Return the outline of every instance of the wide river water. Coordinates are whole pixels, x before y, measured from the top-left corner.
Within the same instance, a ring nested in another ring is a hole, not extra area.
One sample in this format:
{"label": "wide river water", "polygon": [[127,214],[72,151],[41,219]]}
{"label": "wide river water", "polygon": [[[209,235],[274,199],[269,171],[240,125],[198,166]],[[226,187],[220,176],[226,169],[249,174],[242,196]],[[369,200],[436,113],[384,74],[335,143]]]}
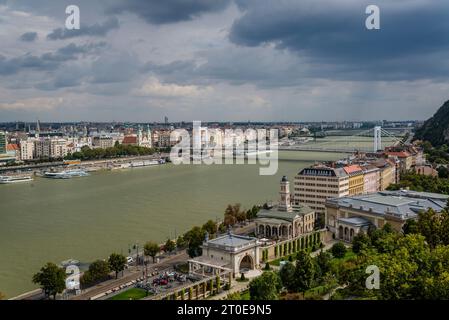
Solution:
{"label": "wide river water", "polygon": [[12,185],[0,185],[0,291],[10,297],[35,288],[31,281],[32,276],[48,261],[57,263],[72,258],[85,262],[107,257],[112,251],[127,254],[129,246],[134,243],[142,244],[149,240],[162,242],[210,219],[221,219],[226,205],[230,203],[241,203],[245,208],[271,200],[276,201],[278,197],[279,181],[282,175],[287,175],[291,181],[299,170],[320,160],[335,160],[345,156],[342,154],[315,152],[280,152],[279,170],[275,176],[259,176],[259,165],[168,165],[112,171],[97,172],[88,177],[60,180],[37,178],[31,183]]}

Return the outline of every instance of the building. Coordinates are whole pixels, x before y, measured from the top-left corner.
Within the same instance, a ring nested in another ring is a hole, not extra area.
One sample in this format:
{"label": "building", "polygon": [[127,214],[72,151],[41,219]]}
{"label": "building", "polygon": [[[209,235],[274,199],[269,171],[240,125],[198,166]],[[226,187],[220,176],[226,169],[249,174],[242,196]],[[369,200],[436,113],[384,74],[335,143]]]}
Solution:
{"label": "building", "polygon": [[374,166],[376,166],[379,170],[379,191],[381,191],[385,190],[392,184],[394,184],[398,182],[398,176],[396,172],[396,165],[393,159],[378,159],[369,163]]}
{"label": "building", "polygon": [[358,165],[351,165],[343,168],[343,169],[349,177],[349,196],[361,194],[365,193],[364,192],[364,183],[365,185],[364,173],[363,169]]}
{"label": "building", "polygon": [[68,149],[67,144],[68,146],[67,140],[59,138],[42,138],[35,141],[35,158],[62,158],[68,155]]}
{"label": "building", "polygon": [[404,174],[405,173],[412,168],[414,160],[413,159],[413,155],[406,151],[394,152],[390,152],[388,151],[384,153],[389,157],[396,157],[399,161],[399,170],[400,174]]}
{"label": "building", "polygon": [[366,193],[373,193],[379,191],[380,191],[380,169],[375,166],[371,165],[367,165],[361,167],[363,171],[364,181],[364,185],[363,192]]}
{"label": "building", "polygon": [[[172,145],[170,141],[170,135],[171,135],[170,131],[159,131],[157,140],[158,142],[158,146],[161,148],[169,147]],[[176,143],[175,141],[174,143]]]}
{"label": "building", "polygon": [[51,139],[50,142],[50,158],[63,158],[67,156],[68,154],[67,140],[63,139],[55,138],[57,139]]}
{"label": "building", "polygon": [[6,133],[0,131],[0,155],[6,154],[6,148],[7,144],[6,137]]}
{"label": "building", "polygon": [[7,144],[7,146],[6,151],[8,156],[15,159],[16,160],[20,160],[20,149],[18,145],[16,144]]}
{"label": "building", "polygon": [[99,135],[101,136],[97,136],[93,137],[92,141],[92,145],[97,148],[101,148],[104,149],[109,148],[114,146],[114,140],[111,136],[103,135]]}
{"label": "building", "polygon": [[256,238],[232,234],[229,229],[228,234],[213,239],[209,239],[207,234],[202,246],[202,256],[189,260],[189,274],[194,275],[199,275],[203,277],[212,275],[217,275],[226,272],[231,272],[233,277],[235,277],[242,272],[246,272],[259,268],[259,244]]}
{"label": "building", "polygon": [[280,193],[280,201],[276,207],[260,210],[255,221],[256,228],[255,232],[258,238],[266,238],[278,240],[285,240],[295,238],[305,233],[308,233],[313,231],[315,227],[315,211],[309,207],[304,205],[296,205],[292,206],[291,200],[289,182],[285,175],[281,180],[280,184],[281,188]]}
{"label": "building", "polygon": [[419,165],[415,165],[413,168],[413,169],[418,175],[422,175],[436,177],[438,176],[438,171],[431,166],[433,165],[427,164],[423,164]]}
{"label": "building", "polygon": [[130,145],[137,146],[138,144],[138,142],[137,135],[126,135],[123,140],[122,143],[124,145]]}
{"label": "building", "polygon": [[35,149],[35,142],[32,140],[26,139],[28,140],[24,140],[20,141],[20,160],[25,161],[34,159]]}
{"label": "building", "polygon": [[325,203],[327,198],[341,197],[349,195],[349,175],[341,168],[333,168],[322,166],[315,166],[317,167],[306,168],[300,171],[295,178],[294,185],[294,189],[293,202],[295,206],[300,205],[306,205],[315,211],[316,215],[325,215]]}
{"label": "building", "polygon": [[51,140],[48,138],[42,138],[35,141],[35,158],[38,159],[46,158],[50,158],[51,150]]}
{"label": "building", "polygon": [[147,126],[147,129],[145,133],[144,134],[139,126],[139,128],[137,138],[138,142],[138,146],[149,148],[153,147],[152,146],[152,135],[149,126]]}
{"label": "building", "polygon": [[449,196],[439,194],[401,190],[399,191],[383,191],[370,194],[339,198],[330,199],[326,201],[326,213],[327,219],[326,224],[333,237],[344,241],[351,242],[354,236],[360,232],[365,232],[370,228],[381,228],[388,222],[396,231],[401,231],[403,226],[408,219],[417,219],[419,212],[424,211],[431,208],[437,212],[441,212],[446,207]]}

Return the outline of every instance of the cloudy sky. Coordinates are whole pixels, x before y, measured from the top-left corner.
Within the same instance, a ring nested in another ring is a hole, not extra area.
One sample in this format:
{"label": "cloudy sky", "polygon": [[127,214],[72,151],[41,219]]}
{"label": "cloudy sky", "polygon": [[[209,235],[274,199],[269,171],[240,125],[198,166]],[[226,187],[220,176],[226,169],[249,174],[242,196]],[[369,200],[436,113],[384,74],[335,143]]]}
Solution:
{"label": "cloudy sky", "polygon": [[[0,0],[0,121],[34,121],[37,117],[43,121],[162,121],[165,115],[172,121],[186,120],[223,121],[269,120],[310,121],[401,119],[424,119],[432,115],[443,102],[449,99],[449,0],[146,0]],[[365,9],[371,3],[380,7],[381,30],[366,30],[365,25]],[[81,12],[81,30],[65,30],[66,7],[72,4],[78,5]]]}

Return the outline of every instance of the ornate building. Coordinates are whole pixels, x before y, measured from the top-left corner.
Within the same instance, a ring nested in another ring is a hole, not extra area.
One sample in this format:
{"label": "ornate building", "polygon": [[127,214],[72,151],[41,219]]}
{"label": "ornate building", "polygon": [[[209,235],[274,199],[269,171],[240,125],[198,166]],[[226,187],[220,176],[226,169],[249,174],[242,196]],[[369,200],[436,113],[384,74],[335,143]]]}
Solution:
{"label": "ornate building", "polygon": [[147,126],[147,129],[145,133],[143,133],[139,125],[139,127],[137,137],[138,146],[140,146],[150,148],[152,147],[152,137],[151,132],[149,126]]}
{"label": "ornate building", "polygon": [[267,209],[263,209],[259,212],[255,221],[256,225],[256,235],[260,238],[267,238],[279,240],[283,240],[295,238],[303,234],[314,231],[315,222],[315,211],[308,207],[303,205],[292,205],[289,182],[286,176],[283,176],[280,183],[280,200],[277,206]]}

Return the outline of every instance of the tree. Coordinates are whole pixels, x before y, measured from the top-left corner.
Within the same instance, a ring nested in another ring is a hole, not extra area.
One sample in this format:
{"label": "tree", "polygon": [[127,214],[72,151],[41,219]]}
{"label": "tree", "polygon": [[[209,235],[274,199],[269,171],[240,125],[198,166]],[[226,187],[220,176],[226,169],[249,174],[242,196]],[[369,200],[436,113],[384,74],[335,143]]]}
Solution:
{"label": "tree", "polygon": [[295,288],[295,280],[294,276],[295,272],[295,267],[292,263],[288,262],[281,267],[279,274],[281,281],[282,285],[289,291],[293,291]]}
{"label": "tree", "polygon": [[309,290],[313,283],[316,271],[315,269],[315,265],[312,259],[308,253],[303,250],[297,253],[297,258],[294,276],[295,279],[294,284],[295,291],[303,293],[303,298],[305,291]]}
{"label": "tree", "polygon": [[360,233],[354,236],[353,239],[352,244],[352,248],[353,252],[357,254],[361,252],[362,250],[367,249],[370,245],[371,240],[370,240],[369,236],[362,232],[360,232]]}
{"label": "tree", "polygon": [[148,241],[144,246],[144,255],[152,257],[153,261],[153,263],[155,262],[155,258],[160,251],[160,245],[155,242]]}
{"label": "tree", "polygon": [[63,268],[58,267],[56,264],[49,262],[45,266],[41,268],[39,272],[34,275],[32,280],[34,284],[39,284],[43,290],[46,296],[53,296],[53,299],[55,299],[57,293],[62,293],[66,287],[65,281],[66,277],[66,274]]}
{"label": "tree", "polygon": [[217,233],[218,227],[217,229],[217,224],[212,220],[208,220],[202,227],[203,230],[209,233],[209,235],[215,235]]}
{"label": "tree", "polygon": [[443,245],[449,245],[449,210],[447,209],[441,213],[441,215],[440,220],[441,218],[440,225],[440,240]]}
{"label": "tree", "polygon": [[422,212],[418,213],[418,229],[420,233],[425,237],[431,248],[435,248],[440,242],[440,218],[436,212],[432,209]]}
{"label": "tree", "polygon": [[175,250],[176,246],[176,244],[173,240],[169,239],[168,238],[164,246],[164,251],[170,253]]}
{"label": "tree", "polygon": [[245,212],[241,210],[241,204],[237,203],[238,204],[231,205],[229,204],[225,210],[224,219],[225,226],[226,225],[233,225],[237,222],[240,222],[246,220],[246,214]]}
{"label": "tree", "polygon": [[260,276],[256,278],[249,283],[249,290],[250,296],[252,300],[278,300],[278,293],[281,288],[281,282],[278,275],[276,273],[269,271],[270,272],[265,272]]}
{"label": "tree", "polygon": [[188,253],[191,258],[199,256],[203,253],[202,252],[201,246],[205,238],[205,231],[200,228],[196,226],[197,227],[194,227],[184,235],[184,238],[188,245],[187,253]]}
{"label": "tree", "polygon": [[108,262],[111,269],[112,270],[115,272],[115,277],[117,280],[118,276],[118,273],[124,270],[125,266],[127,262],[126,258],[124,255],[115,253],[112,253],[109,257]]}
{"label": "tree", "polygon": [[412,219],[410,219],[406,221],[402,228],[404,234],[415,234],[419,233],[419,230],[417,221]]}
{"label": "tree", "polygon": [[256,218],[258,213],[260,210],[261,209],[257,206],[253,206],[251,209],[246,212],[247,219],[251,220]]}
{"label": "tree", "polygon": [[345,245],[341,242],[337,242],[332,246],[331,251],[332,255],[336,258],[342,258],[344,257],[346,253],[346,249]]}
{"label": "tree", "polygon": [[186,247],[187,243],[184,238],[183,236],[179,236],[176,240],[176,247],[180,249],[182,249]]}
{"label": "tree", "polygon": [[111,270],[108,262],[101,260],[97,260],[90,264],[88,269],[83,275],[80,280],[83,285],[87,285],[91,284],[107,279]]}
{"label": "tree", "polygon": [[317,273],[320,277],[324,277],[331,269],[331,261],[332,257],[331,256],[328,252],[321,250],[319,254],[316,256],[315,260],[317,268]]}

